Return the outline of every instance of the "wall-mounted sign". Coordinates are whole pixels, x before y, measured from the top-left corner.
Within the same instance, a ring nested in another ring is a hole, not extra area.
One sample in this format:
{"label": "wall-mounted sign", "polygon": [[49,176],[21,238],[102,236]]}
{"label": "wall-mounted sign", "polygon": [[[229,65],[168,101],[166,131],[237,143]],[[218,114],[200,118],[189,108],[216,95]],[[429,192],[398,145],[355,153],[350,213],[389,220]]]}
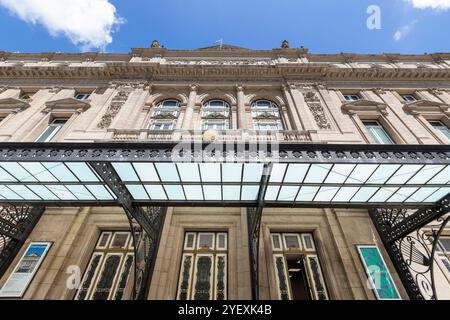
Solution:
{"label": "wall-mounted sign", "polygon": [[22,297],[40,266],[48,251],[51,245],[49,242],[32,242],[30,244],[14,270],[0,291],[0,297],[17,298]]}
{"label": "wall-mounted sign", "polygon": [[375,245],[359,245],[357,248],[365,268],[370,284],[378,300],[397,300],[401,299],[397,289],[384,260],[377,246]]}

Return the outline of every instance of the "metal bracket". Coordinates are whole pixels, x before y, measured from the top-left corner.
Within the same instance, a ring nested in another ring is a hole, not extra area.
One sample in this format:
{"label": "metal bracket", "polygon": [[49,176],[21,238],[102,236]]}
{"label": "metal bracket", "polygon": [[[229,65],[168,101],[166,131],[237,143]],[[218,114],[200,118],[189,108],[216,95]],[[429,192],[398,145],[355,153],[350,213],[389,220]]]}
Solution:
{"label": "metal bracket", "polygon": [[0,278],[4,274],[24,243],[44,212],[45,207],[33,207],[25,205],[21,206],[14,206],[6,204],[0,206]]}
{"label": "metal bracket", "polygon": [[250,266],[252,297],[253,300],[259,300],[259,247],[261,223],[262,216],[264,205],[264,199],[273,166],[273,163],[265,164],[264,173],[261,180],[258,198],[258,206],[256,207],[247,208],[247,218],[248,230],[249,244]]}

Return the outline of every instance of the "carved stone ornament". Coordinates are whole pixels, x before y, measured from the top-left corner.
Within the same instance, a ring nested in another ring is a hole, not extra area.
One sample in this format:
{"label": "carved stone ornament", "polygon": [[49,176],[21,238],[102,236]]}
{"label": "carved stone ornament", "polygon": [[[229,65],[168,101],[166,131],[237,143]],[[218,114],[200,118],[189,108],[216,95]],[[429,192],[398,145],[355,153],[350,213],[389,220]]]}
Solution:
{"label": "carved stone ornament", "polygon": [[290,45],[288,41],[286,40],[284,40],[281,45],[281,46],[282,49],[286,49],[290,48]]}
{"label": "carved stone ornament", "polygon": [[315,120],[317,125],[320,129],[327,130],[331,130],[332,128],[331,124],[328,119],[326,115],[325,111],[319,98],[316,94],[315,92],[309,91],[304,94],[304,96],[305,100]]}
{"label": "carved stone ornament", "polygon": [[117,115],[122,107],[126,102],[130,94],[130,92],[128,91],[122,90],[117,93],[117,94],[113,99],[105,114],[103,116],[97,127],[101,129],[108,129],[114,119]]}
{"label": "carved stone ornament", "polygon": [[155,40],[153,40],[151,46],[151,48],[161,48],[159,41]]}

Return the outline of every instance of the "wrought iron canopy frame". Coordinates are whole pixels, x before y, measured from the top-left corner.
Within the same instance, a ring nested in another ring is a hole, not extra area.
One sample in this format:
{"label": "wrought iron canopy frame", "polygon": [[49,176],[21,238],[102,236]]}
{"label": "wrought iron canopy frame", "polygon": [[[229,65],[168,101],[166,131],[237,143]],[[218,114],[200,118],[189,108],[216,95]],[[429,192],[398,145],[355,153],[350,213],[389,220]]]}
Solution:
{"label": "wrought iron canopy frame", "polygon": [[[0,202],[41,206],[123,206],[133,228],[140,228],[141,236],[135,236],[135,247],[138,242],[142,244],[141,250],[144,254],[141,265],[146,282],[153,266],[159,239],[164,221],[165,210],[143,210],[145,206],[159,207],[192,205],[197,206],[225,206],[248,207],[248,218],[250,261],[252,274],[252,293],[254,299],[258,299],[258,256],[260,224],[264,207],[321,207],[368,208],[383,241],[387,246],[424,226],[428,222],[441,216],[448,212],[448,205],[443,209],[443,203],[448,203],[448,194],[435,203],[405,203],[389,206],[404,210],[408,207],[419,209],[396,224],[379,223],[379,215],[373,210],[388,206],[385,202],[355,203],[348,202],[338,203],[305,201],[291,202],[268,201],[264,198],[270,184],[271,172],[275,163],[296,164],[359,164],[444,165],[448,168],[450,164],[450,145],[358,145],[272,144],[264,145],[243,143],[201,144],[188,142],[179,144],[171,143],[30,143],[0,143],[0,163],[17,162],[17,163],[40,162],[87,163],[99,178],[99,182],[113,195],[113,199],[98,201],[86,200],[68,201],[54,200],[42,201],[3,199]],[[164,163],[257,163],[264,164],[264,173],[254,185],[259,187],[257,196],[254,201],[152,201],[135,200],[124,183],[112,163],[138,163],[142,162]],[[146,288],[142,287],[135,278],[135,297],[144,297]],[[403,263],[395,260],[396,252],[388,250],[394,263]],[[414,291],[408,291],[413,298]],[[87,181],[86,186],[93,185]],[[409,279],[401,279],[406,283]]]}
{"label": "wrought iron canopy frame", "polygon": [[[86,163],[95,166],[100,163],[110,164],[167,163],[217,163],[256,164],[279,163],[293,165],[325,166],[350,165],[357,167],[361,165],[417,165],[428,166],[445,165],[446,169],[450,168],[450,146],[444,145],[335,145],[313,144],[269,144],[265,145],[242,143],[206,144],[190,143],[127,143],[0,143],[0,163],[14,162],[19,163],[36,162],[49,163],[55,162],[70,163]],[[131,205],[178,206],[219,206],[252,207],[262,205],[256,195],[254,199],[226,200],[225,198],[218,200],[196,200],[188,199],[182,200],[173,198],[159,199],[152,198],[142,199],[130,197]],[[357,202],[343,201],[335,202],[315,200],[304,200],[280,201],[276,199],[263,199],[262,207],[308,207],[375,208],[385,205],[384,201]],[[114,206],[122,199],[118,198],[102,199],[95,198],[74,200],[54,199],[3,199],[11,203],[60,206]],[[361,187],[362,183],[307,183],[307,181],[289,182],[273,182],[268,179],[270,185],[277,188],[294,186],[342,188]],[[63,185],[90,188],[99,183],[108,185],[105,181],[91,182],[57,182],[41,183],[37,180],[32,182],[13,181],[1,184],[16,187],[26,184],[30,186],[42,184],[53,186]],[[410,185],[400,183],[387,185],[382,183],[378,184],[371,183],[370,187],[377,187],[381,189],[385,187],[397,188],[399,193],[402,187],[417,187],[425,185],[419,183]],[[415,208],[433,205],[436,201],[419,203],[406,202],[390,204],[394,206]],[[244,184],[243,180],[235,183],[229,183],[222,181],[218,183],[206,182],[187,182],[190,186],[219,184],[222,186],[237,185],[242,188]],[[130,182],[118,178],[122,185],[153,184],[140,181]],[[426,187],[443,188],[450,190],[450,184],[427,184]],[[250,183],[246,182],[244,186],[262,187],[259,180]],[[186,182],[166,182],[160,181],[165,186],[175,186]]]}

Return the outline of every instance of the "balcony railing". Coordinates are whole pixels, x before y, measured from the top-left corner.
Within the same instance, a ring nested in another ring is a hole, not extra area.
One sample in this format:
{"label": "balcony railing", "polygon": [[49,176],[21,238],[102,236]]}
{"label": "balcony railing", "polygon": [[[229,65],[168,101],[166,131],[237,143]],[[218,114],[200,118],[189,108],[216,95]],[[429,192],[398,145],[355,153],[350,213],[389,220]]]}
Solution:
{"label": "balcony railing", "polygon": [[148,129],[134,130],[109,129],[110,136],[109,139],[120,142],[173,142],[190,141],[197,142],[201,141],[230,142],[285,142],[305,143],[312,142],[311,131],[286,131],[288,130],[278,131],[250,130],[245,129],[241,130],[225,130],[205,133],[205,131],[199,130],[152,130]]}

